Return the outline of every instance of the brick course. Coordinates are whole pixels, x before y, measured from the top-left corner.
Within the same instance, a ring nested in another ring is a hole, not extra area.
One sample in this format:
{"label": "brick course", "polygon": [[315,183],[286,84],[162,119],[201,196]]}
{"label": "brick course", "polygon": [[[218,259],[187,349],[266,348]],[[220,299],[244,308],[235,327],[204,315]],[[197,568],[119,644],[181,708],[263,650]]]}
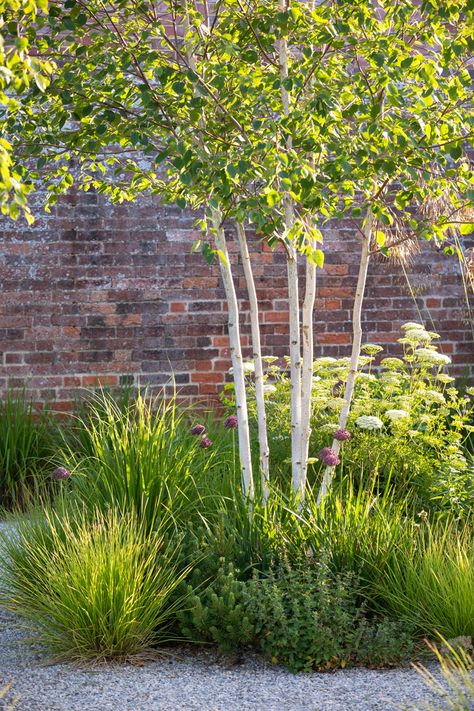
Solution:
{"label": "brick course", "polygon": [[[27,385],[37,402],[53,401],[56,409],[68,411],[76,391],[82,387],[138,382],[158,387],[168,383],[172,372],[183,396],[215,398],[223,385],[230,364],[226,324],[226,307],[217,264],[209,267],[200,255],[191,252],[192,242],[198,238],[192,214],[172,207],[162,207],[152,198],[133,204],[111,205],[101,196],[71,192],[48,214],[38,210],[34,226],[4,221],[1,239],[0,268],[0,391]],[[387,345],[390,353],[395,353],[400,323],[421,318],[441,335],[440,350],[451,355],[457,375],[474,375],[474,300],[467,304],[457,259],[440,255],[432,245],[423,245],[421,253],[406,269],[413,294],[400,266],[375,257],[370,267],[364,313],[364,340]],[[326,263],[324,271],[319,270],[315,322],[315,353],[337,356],[348,354],[351,340],[350,316],[358,266],[358,244],[351,226],[339,225],[326,229]],[[251,250],[262,311],[262,336],[264,353],[281,356],[287,353],[286,267],[283,252],[272,253],[253,240]],[[235,277],[243,311],[249,307],[235,243],[229,246],[235,265]],[[243,313],[244,353],[249,356],[249,314]]]}

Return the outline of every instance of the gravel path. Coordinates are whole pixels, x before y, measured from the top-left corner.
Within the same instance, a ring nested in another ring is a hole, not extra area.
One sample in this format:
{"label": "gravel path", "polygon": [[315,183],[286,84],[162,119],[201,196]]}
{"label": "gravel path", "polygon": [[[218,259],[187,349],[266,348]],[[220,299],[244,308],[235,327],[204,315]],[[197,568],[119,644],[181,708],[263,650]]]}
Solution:
{"label": "gravel path", "polygon": [[[0,690],[9,681],[14,682],[6,701],[21,696],[16,711],[371,711],[410,708],[428,700],[429,695],[417,673],[407,668],[386,671],[355,669],[326,674],[293,674],[281,668],[267,665],[259,659],[250,658],[241,665],[230,668],[219,665],[210,654],[195,654],[184,658],[166,657],[140,666],[114,666],[80,669],[65,665],[46,666],[42,655],[26,639],[17,618],[0,610]],[[7,707],[0,699],[0,709]]]}

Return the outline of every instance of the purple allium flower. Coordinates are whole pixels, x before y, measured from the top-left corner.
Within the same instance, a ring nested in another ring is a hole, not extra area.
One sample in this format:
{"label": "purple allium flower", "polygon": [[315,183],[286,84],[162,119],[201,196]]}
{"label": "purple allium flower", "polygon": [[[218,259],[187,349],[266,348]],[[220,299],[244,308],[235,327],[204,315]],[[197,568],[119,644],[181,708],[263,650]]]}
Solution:
{"label": "purple allium flower", "polygon": [[329,447],[324,447],[318,454],[318,458],[323,461],[328,454],[332,453],[333,450]]}
{"label": "purple allium flower", "polygon": [[69,479],[71,476],[71,472],[67,469],[64,467],[57,467],[52,473],[52,479],[55,481],[59,481]]}
{"label": "purple allium flower", "polygon": [[204,433],[206,429],[204,425],[198,424],[199,425],[195,425],[191,430],[191,434],[194,435],[198,436],[203,434]]}
{"label": "purple allium flower", "polygon": [[205,448],[210,448],[212,445],[213,444],[211,440],[207,437],[203,437],[201,440],[200,445],[200,447]]}
{"label": "purple allium flower", "polygon": [[350,439],[351,435],[351,434],[347,429],[341,428],[337,430],[336,430],[334,434],[334,438],[337,440],[342,442]]}
{"label": "purple allium flower", "polygon": [[329,467],[337,466],[340,462],[340,460],[336,453],[329,447],[325,447],[319,452],[318,456],[326,466],[331,466]]}
{"label": "purple allium flower", "polygon": [[337,456],[335,452],[331,452],[331,453],[327,455],[323,461],[326,466],[332,467],[336,466],[340,464],[340,460],[338,456]]}
{"label": "purple allium flower", "polygon": [[238,420],[237,416],[229,416],[225,421],[224,425],[226,429],[236,429],[238,426]]}

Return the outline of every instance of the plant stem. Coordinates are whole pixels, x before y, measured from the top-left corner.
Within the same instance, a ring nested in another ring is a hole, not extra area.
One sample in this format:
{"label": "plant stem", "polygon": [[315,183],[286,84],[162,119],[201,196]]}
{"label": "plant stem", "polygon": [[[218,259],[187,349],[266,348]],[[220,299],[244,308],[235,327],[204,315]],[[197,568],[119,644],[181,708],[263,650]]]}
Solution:
{"label": "plant stem", "polygon": [[247,403],[239,321],[239,309],[222,220],[222,214],[214,208],[211,212],[212,222],[215,234],[216,244],[220,253],[219,258],[220,269],[228,306],[228,329],[235,390],[237,416],[238,422],[238,435],[240,462],[241,463],[243,492],[251,502],[254,497],[254,486],[252,472],[251,454]]}
{"label": "plant stem", "polygon": [[259,452],[262,497],[264,502],[268,501],[269,489],[269,452],[265,403],[264,394],[264,380],[259,321],[259,309],[256,289],[248,247],[244,225],[237,221],[236,227],[249,299],[249,305],[251,328],[252,346],[255,374],[255,389],[257,412]]}
{"label": "plant stem", "polygon": [[[374,215],[369,207],[362,231],[363,235],[358,277],[352,315],[353,327],[353,339],[349,370],[344,395],[345,402],[341,410],[338,424],[338,428],[345,428],[350,410],[358,368],[359,358],[362,341],[362,309],[370,256],[370,244],[374,221]],[[327,466],[325,470],[317,501],[318,505],[330,490],[334,473],[334,467]],[[332,445],[333,451],[338,454],[342,443],[334,438]]]}

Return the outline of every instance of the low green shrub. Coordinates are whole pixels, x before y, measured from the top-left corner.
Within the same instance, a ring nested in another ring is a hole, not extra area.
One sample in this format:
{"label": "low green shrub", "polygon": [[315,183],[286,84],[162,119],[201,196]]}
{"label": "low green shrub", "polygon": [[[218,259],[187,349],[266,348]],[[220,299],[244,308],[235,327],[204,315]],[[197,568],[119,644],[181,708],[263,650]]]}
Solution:
{"label": "low green shrub", "polygon": [[282,664],[293,671],[334,668],[354,664],[365,664],[369,666],[387,666],[405,660],[413,649],[413,637],[407,624],[398,624],[386,619],[376,619],[367,615],[360,583],[353,573],[333,574],[325,562],[293,566],[286,559],[275,562],[266,576],[254,569],[251,579],[222,558],[216,576],[200,589],[190,588],[190,607],[179,614],[182,634],[193,640],[216,643],[222,654],[233,654],[243,647],[251,644],[265,653],[273,662]]}
{"label": "low green shrub", "polygon": [[216,576],[199,589],[190,584],[186,587],[189,597],[189,607],[178,614],[181,631],[185,637],[196,642],[209,642],[217,644],[219,652],[225,655],[231,655],[242,647],[251,643],[255,636],[255,629],[253,621],[246,611],[249,604],[247,583],[240,579],[239,571],[232,564],[227,562],[222,557]]}
{"label": "low green shrub", "polygon": [[321,560],[311,565],[303,564],[295,568],[280,560],[267,578],[254,577],[249,584],[247,609],[249,618],[253,620],[260,647],[274,662],[282,663],[292,671],[322,670],[354,664],[365,664],[371,666],[385,666],[398,663],[408,657],[413,648],[412,638],[405,625],[395,623],[386,619],[378,620],[367,617],[361,595],[360,583],[353,573],[332,574],[327,563]]}
{"label": "low green shrub", "polygon": [[431,526],[427,523],[421,526],[410,547],[395,548],[388,562],[381,570],[374,586],[374,594],[378,597],[380,607],[393,616],[399,615],[407,618],[417,625],[421,633],[431,635],[440,634],[447,638],[452,638],[465,635],[474,636],[474,534],[470,525],[461,529],[455,524],[450,522]]}
{"label": "low green shrub", "polygon": [[70,517],[51,512],[37,516],[18,524],[14,530],[1,535],[2,577],[0,584],[0,601],[8,609],[21,615],[38,640],[56,660],[123,660],[146,652],[149,647],[169,639],[171,621],[183,598],[175,598],[171,604],[170,595],[189,571],[177,572],[173,559],[173,548],[165,546],[162,534],[148,532],[144,524],[134,515],[121,515],[112,510],[105,514],[98,512],[86,515],[77,511]]}
{"label": "low green shrub", "polygon": [[28,502],[46,494],[50,488],[47,474],[48,464],[54,452],[54,438],[51,420],[47,410],[36,410],[24,391],[18,393],[8,392],[4,401],[0,403],[0,508],[24,507]]}

